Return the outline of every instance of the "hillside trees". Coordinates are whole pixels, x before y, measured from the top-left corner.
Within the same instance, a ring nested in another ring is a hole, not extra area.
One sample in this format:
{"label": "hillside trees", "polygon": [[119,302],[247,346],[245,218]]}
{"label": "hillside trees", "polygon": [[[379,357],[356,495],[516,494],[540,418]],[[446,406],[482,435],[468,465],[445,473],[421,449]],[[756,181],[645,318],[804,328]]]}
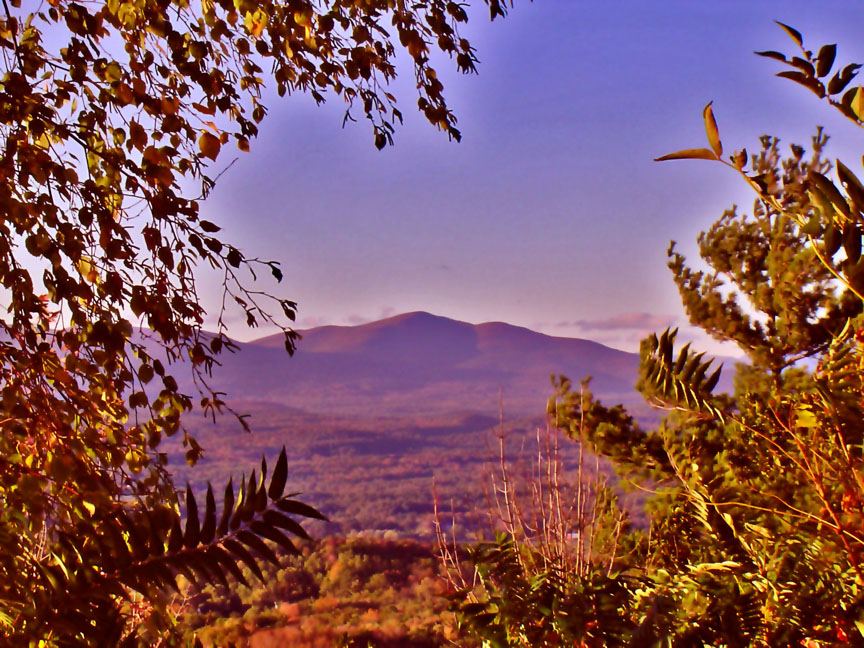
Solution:
{"label": "hillside trees", "polygon": [[[546,633],[534,645],[572,645],[573,620],[579,621],[581,645],[608,645],[600,629],[616,629],[615,642],[625,645],[745,645],[787,646],[864,645],[864,534],[864,400],[864,365],[862,361],[862,225],[864,221],[864,189],[858,176],[840,160],[832,164],[823,156],[827,138],[818,130],[809,153],[797,145],[785,159],[775,138],[763,137],[755,155],[739,150],[726,157],[710,103],[703,114],[709,147],[676,152],[658,159],[706,159],[721,163],[740,174],[757,195],[751,215],[732,207],[698,240],[704,269],[693,268],[671,245],[668,262],[691,322],[721,340],[735,342],[748,358],[737,370],[734,395],[712,394],[718,378],[712,364],[686,346],[676,350],[676,330],[643,341],[640,389],[649,401],[669,411],[656,430],[644,430],[619,408],[607,408],[562,385],[549,407],[557,423],[593,451],[611,460],[624,480],[655,492],[648,501],[651,529],[631,534],[632,555],[619,557],[614,572],[562,583],[555,564],[547,573],[521,575],[527,593],[508,609],[495,598],[520,575],[506,541],[477,562],[492,590],[485,602],[461,607],[465,622],[477,635],[518,645],[525,633],[520,618],[540,618]],[[823,46],[816,55],[805,48],[800,32],[781,24],[801,51],[791,57],[775,52],[762,53],[794,68],[779,74],[811,89],[860,126],[864,121],[864,89],[848,87],[860,66],[852,64],[833,71],[837,46]],[[585,624],[583,606],[577,615],[548,614],[550,582],[555,588],[553,600],[590,591],[597,602],[590,622]]]}
{"label": "hillside trees", "polygon": [[[22,2],[7,0],[0,22],[2,64],[0,186],[0,283],[7,309],[0,323],[0,623],[8,643],[107,644],[158,632],[152,606],[167,610],[163,592],[180,572],[191,580],[213,581],[237,572],[235,563],[272,555],[260,536],[291,546],[281,530],[302,535],[302,528],[286,514],[317,515],[315,511],[283,497],[284,462],[280,460],[268,485],[263,469],[243,482],[236,502],[229,484],[221,521],[209,490],[199,519],[194,495],[187,493],[185,528],[159,442],[181,432],[190,463],[201,453],[197,442],[183,430],[182,415],[193,407],[193,396],[181,392],[169,366],[178,359],[190,362],[204,412],[214,415],[228,407],[207,381],[220,353],[232,348],[225,324],[227,309],[238,308],[250,327],[267,321],[282,328],[289,353],[294,347],[295,303],[251,289],[248,278],[263,270],[281,280],[278,262],[252,258],[219,237],[219,226],[199,217],[200,202],[215,184],[209,170],[228,146],[248,151],[266,112],[261,90],[271,82],[279,94],[308,94],[319,103],[332,95],[347,102],[346,119],[359,112],[369,120],[378,148],[390,143],[401,114],[386,86],[395,77],[397,49],[407,50],[417,84],[419,109],[432,124],[457,140],[460,136],[431,58],[434,49],[450,56],[462,73],[475,71],[475,52],[458,31],[467,20],[467,5],[439,0],[410,4],[388,0],[305,1],[235,0],[136,0]],[[195,272],[205,266],[223,274],[224,302],[215,335],[204,335]],[[484,0],[493,18],[506,14],[501,0]]]}

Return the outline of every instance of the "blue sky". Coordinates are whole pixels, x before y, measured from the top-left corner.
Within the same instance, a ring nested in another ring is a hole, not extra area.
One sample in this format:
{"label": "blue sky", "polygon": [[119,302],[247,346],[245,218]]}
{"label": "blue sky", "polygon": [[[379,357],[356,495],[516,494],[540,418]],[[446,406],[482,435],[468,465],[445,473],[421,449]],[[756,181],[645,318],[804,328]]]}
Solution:
{"label": "blue sky", "polygon": [[[472,322],[502,320],[556,335],[586,337],[634,351],[642,334],[670,323],[684,323],[678,297],[665,265],[665,251],[671,238],[695,261],[695,237],[735,201],[749,209],[753,199],[729,171],[708,162],[651,162],[655,156],[705,143],[701,109],[712,100],[726,150],[755,147],[759,134],[768,133],[805,145],[819,123],[834,137],[828,152],[857,164],[862,134],[801,87],[773,76],[780,64],[754,56],[754,49],[792,50],[794,45],[772,21],[777,19],[799,28],[811,49],[828,42],[839,43],[838,62],[864,61],[860,31],[864,18],[861,2],[645,1],[519,0],[508,19],[490,24],[478,6],[468,32],[481,58],[479,77],[444,74],[450,102],[460,120],[464,141],[456,145],[414,113],[410,69],[394,86],[407,120],[392,148],[376,151],[370,130],[363,122],[341,128],[342,108],[335,101],[320,109],[307,96],[272,101],[258,142],[226,172],[203,210],[250,254],[282,261],[286,281],[270,288],[300,303],[300,326],[355,323],[418,309]],[[269,331],[245,332],[240,324],[231,332],[244,340]],[[215,294],[216,282],[207,280],[209,294]]]}

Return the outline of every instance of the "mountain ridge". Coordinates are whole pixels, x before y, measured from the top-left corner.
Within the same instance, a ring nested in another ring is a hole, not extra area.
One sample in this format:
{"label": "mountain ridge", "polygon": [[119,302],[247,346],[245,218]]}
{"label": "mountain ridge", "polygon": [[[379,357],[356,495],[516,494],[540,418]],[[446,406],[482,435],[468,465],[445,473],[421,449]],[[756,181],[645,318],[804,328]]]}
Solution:
{"label": "mountain ridge", "polygon": [[[297,332],[304,338],[297,347],[302,350],[309,351],[307,336],[342,335],[347,334],[362,335],[405,324],[410,325],[421,322],[427,324],[432,323],[472,327],[484,338],[499,336],[503,334],[515,335],[520,334],[556,340],[576,341],[607,349],[618,350],[588,339],[549,335],[532,329],[500,321],[491,321],[478,324],[473,324],[423,311],[412,311],[357,325],[324,325],[307,329],[298,329]],[[249,340],[246,344],[268,347],[284,347],[284,336],[280,333]]]}
{"label": "mountain ridge", "polygon": [[474,411],[487,414],[497,410],[499,394],[503,395],[509,410],[519,415],[543,415],[546,400],[552,393],[549,376],[563,374],[577,381],[587,375],[595,376],[592,387],[602,398],[631,404],[640,400],[633,387],[638,374],[638,355],[611,348],[590,340],[552,336],[502,322],[489,322],[474,325],[419,310],[355,326],[323,326],[299,331],[302,337],[292,358],[285,353],[281,334],[238,343],[240,352],[220,355],[222,366],[212,384],[232,398],[255,398],[307,410],[345,413],[375,411],[386,414],[441,411]]}

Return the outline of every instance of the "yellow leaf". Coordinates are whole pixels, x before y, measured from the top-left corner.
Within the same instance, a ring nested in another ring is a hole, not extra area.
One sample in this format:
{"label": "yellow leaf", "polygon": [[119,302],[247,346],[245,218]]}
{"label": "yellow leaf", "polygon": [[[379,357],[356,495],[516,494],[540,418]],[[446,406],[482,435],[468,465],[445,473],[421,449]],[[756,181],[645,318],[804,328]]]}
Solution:
{"label": "yellow leaf", "polygon": [[244,25],[253,37],[259,38],[261,35],[268,22],[268,16],[263,10],[258,9],[253,13],[248,11],[245,16]]}
{"label": "yellow leaf", "polygon": [[690,159],[719,160],[718,156],[711,150],[703,148],[696,149],[688,149],[669,154],[657,158],[653,161],[663,161],[681,159]]}
{"label": "yellow leaf", "polygon": [[704,119],[706,132],[710,146],[717,157],[722,156],[723,151],[721,142],[719,136],[718,128],[713,114],[712,105],[713,102],[709,102],[703,111],[703,117]]}
{"label": "yellow leaf", "polygon": [[855,114],[858,120],[864,122],[864,87],[859,86],[856,90],[851,102],[850,107]]}
{"label": "yellow leaf", "polygon": [[805,410],[798,410],[796,420],[796,425],[799,427],[815,427],[817,424],[817,420],[815,416],[811,411]]}
{"label": "yellow leaf", "polygon": [[83,276],[87,276],[91,272],[92,266],[89,258],[85,257],[81,257],[77,263],[78,270]]}

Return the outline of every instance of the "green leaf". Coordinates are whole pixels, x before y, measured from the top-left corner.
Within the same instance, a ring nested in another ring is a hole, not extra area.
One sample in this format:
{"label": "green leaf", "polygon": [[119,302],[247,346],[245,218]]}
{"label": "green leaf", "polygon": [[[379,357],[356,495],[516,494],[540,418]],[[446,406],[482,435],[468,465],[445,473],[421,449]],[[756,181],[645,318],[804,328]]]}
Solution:
{"label": "green leaf", "polygon": [[812,411],[806,410],[798,410],[796,418],[796,426],[801,427],[812,428],[817,426],[818,421]]}
{"label": "green leaf", "polygon": [[267,490],[265,481],[264,480],[264,475],[262,474],[259,479],[256,489],[255,506],[255,511],[258,512],[265,510],[268,504]]}
{"label": "green leaf", "polygon": [[702,387],[703,390],[708,393],[711,393],[716,386],[719,380],[723,366],[721,364],[706,381]]}
{"label": "green leaf", "polygon": [[820,173],[811,170],[809,179],[827,198],[835,208],[839,212],[848,217],[851,215],[847,201],[833,183],[826,177]]}
{"label": "green leaf", "polygon": [[121,527],[116,519],[110,518],[103,521],[101,525],[103,535],[110,545],[112,549],[112,555],[121,569],[125,568],[132,563],[132,555]]}
{"label": "green leaf", "polygon": [[138,566],[135,571],[135,576],[141,581],[145,582],[149,581],[161,589],[170,588],[179,594],[180,592],[174,573],[168,566],[167,562],[163,560],[151,560],[142,566]]}
{"label": "green leaf", "polygon": [[674,367],[671,369],[676,373],[680,373],[684,367],[687,361],[690,344],[689,342],[683,346],[679,352],[678,358],[675,363]]}
{"label": "green leaf", "polygon": [[819,236],[822,232],[821,220],[820,219],[818,213],[814,213],[805,225],[801,227],[801,232],[806,235],[814,236]]}
{"label": "green leaf", "polygon": [[687,149],[655,158],[654,161],[662,161],[688,159],[699,159],[716,161],[720,158],[711,150],[703,148],[698,148],[696,149]]}
{"label": "green leaf", "polygon": [[825,254],[830,258],[838,251],[842,243],[842,234],[840,230],[832,225],[830,225],[826,228],[823,239]]}
{"label": "green leaf", "polygon": [[837,173],[842,185],[851,199],[859,210],[864,210],[864,187],[855,175],[838,159],[836,162]]}
{"label": "green leaf", "polygon": [[231,524],[231,529],[237,529],[239,525],[252,519],[257,509],[257,493],[256,472],[253,470],[248,480],[241,489],[242,496],[233,516]]}
{"label": "green leaf", "polygon": [[238,529],[244,520],[243,519],[242,510],[248,500],[248,492],[245,475],[245,473],[240,480],[240,485],[238,493],[239,499],[233,510],[229,527],[232,531]]}
{"label": "green leaf", "polygon": [[223,566],[218,556],[212,552],[206,550],[194,552],[194,559],[196,563],[205,567],[211,574],[215,576],[217,581],[226,589],[229,585]]}
{"label": "green leaf", "polygon": [[191,552],[183,556],[183,559],[186,563],[198,577],[198,581],[201,583],[213,584],[218,581],[222,585],[227,587],[227,581],[224,573],[218,563],[213,561],[207,560],[202,552]]}
{"label": "green leaf", "polygon": [[846,254],[847,258],[852,264],[856,264],[861,257],[862,242],[861,239],[861,233],[856,223],[850,221],[844,226],[842,235],[843,247]]}

